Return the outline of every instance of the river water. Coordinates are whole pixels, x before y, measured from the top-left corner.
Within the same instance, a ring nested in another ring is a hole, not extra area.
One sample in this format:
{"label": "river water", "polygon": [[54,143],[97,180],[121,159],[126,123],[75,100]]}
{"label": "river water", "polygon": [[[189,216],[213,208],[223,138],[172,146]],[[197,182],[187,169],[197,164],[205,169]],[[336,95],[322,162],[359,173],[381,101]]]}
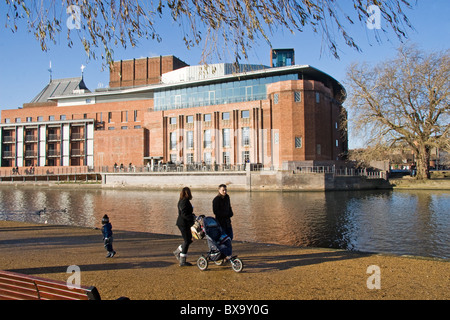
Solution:
{"label": "river water", "polygon": [[[358,251],[413,255],[450,259],[450,191],[386,191],[294,192],[234,192],[230,186],[229,191],[234,214],[232,218],[235,240],[301,246],[336,248]],[[109,216],[114,230],[125,230],[180,235],[175,224],[177,213],[176,208],[179,192],[175,191],[153,191],[99,189],[23,187],[0,186],[0,220],[10,220],[53,224],[97,227],[101,227],[101,218],[106,212]],[[212,200],[217,192],[206,192],[194,191],[192,203],[196,214],[212,215]]]}

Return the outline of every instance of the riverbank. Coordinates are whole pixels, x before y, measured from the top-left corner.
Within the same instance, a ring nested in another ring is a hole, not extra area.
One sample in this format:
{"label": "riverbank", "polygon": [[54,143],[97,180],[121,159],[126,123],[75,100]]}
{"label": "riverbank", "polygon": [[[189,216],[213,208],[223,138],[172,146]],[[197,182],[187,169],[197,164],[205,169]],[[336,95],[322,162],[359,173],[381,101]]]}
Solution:
{"label": "riverbank", "polygon": [[[116,299],[122,296],[135,300],[241,300],[354,299],[358,300],[413,299],[450,299],[450,265],[448,261],[353,252],[332,249],[306,248],[238,242],[233,242],[233,250],[244,262],[244,270],[237,274],[228,266],[211,265],[207,271],[201,272],[196,266],[180,268],[171,252],[181,243],[181,237],[165,235],[115,230],[114,249],[118,252],[114,258],[106,259],[100,230],[76,227],[43,225],[0,220],[0,269],[64,281],[68,280],[67,267],[74,264],[81,268],[81,285],[95,285],[103,299]],[[194,263],[198,256],[208,250],[205,241],[195,241],[190,247],[188,261]],[[367,283],[375,285],[371,280],[379,276],[367,269],[374,265],[379,268],[380,289],[369,289]]]}
{"label": "riverbank", "polygon": [[426,180],[418,180],[414,178],[408,177],[404,177],[397,179],[390,179],[389,181],[392,186],[394,190],[450,190],[450,178],[438,178]]}

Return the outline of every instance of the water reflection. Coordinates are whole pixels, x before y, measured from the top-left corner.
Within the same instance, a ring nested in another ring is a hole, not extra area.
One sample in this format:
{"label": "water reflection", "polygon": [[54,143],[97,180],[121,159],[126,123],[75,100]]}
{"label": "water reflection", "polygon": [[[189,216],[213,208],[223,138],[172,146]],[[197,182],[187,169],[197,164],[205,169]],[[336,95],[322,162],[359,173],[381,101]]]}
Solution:
{"label": "water reflection", "polygon": [[[291,245],[341,248],[351,250],[394,253],[446,258],[450,258],[450,217],[448,212],[450,207],[450,193],[441,191],[386,191],[282,193],[278,192],[234,192],[230,189],[230,193],[234,214],[233,223],[236,240],[263,242]],[[150,191],[93,189],[88,190],[72,189],[52,189],[24,187],[16,188],[0,186],[0,219],[25,221],[43,223],[99,227],[103,215],[107,212],[115,229],[171,234],[179,234],[175,223],[177,214],[176,205],[179,195],[178,191]],[[194,191],[193,196],[194,213],[211,215],[212,200],[217,193]],[[45,212],[38,213],[45,207]]]}

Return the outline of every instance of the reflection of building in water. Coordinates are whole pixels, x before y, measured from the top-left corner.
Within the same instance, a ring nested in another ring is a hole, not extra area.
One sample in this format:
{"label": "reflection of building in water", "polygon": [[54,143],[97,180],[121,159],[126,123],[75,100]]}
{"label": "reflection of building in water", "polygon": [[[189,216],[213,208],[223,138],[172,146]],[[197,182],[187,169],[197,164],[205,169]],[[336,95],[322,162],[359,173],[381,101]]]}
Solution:
{"label": "reflection of building in water", "polygon": [[0,155],[2,167],[28,167],[57,166],[110,166],[123,164],[126,168],[130,164],[138,166],[159,162],[221,164],[261,163],[265,168],[279,169],[287,161],[338,161],[347,150],[347,139],[341,130],[342,115],[345,92],[341,84],[327,74],[309,65],[295,65],[293,49],[272,50],[271,67],[259,65],[242,65],[238,68],[231,64],[223,63],[206,66],[190,66],[174,56],[169,56],[115,61],[110,70],[110,87],[91,91],[87,89],[83,77],[53,80],[29,103],[18,109],[2,110],[0,129]]}

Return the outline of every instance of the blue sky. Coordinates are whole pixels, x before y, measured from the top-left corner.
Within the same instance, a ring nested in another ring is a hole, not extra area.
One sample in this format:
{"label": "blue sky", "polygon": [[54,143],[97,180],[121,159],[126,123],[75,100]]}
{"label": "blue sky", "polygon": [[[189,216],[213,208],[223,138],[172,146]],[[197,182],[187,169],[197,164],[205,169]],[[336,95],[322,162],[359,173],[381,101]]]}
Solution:
{"label": "blue sky", "polygon": [[[49,64],[51,60],[54,79],[81,76],[81,65],[85,65],[84,74],[85,83],[91,91],[101,86],[108,86],[109,78],[109,69],[102,70],[102,60],[89,60],[80,44],[69,49],[66,39],[66,32],[64,28],[56,44],[49,44],[48,52],[42,52],[39,44],[32,34],[27,33],[25,25],[19,25],[19,32],[13,33],[5,27],[5,17],[4,13],[0,14],[0,53],[1,65],[0,90],[0,110],[17,108],[34,98],[49,81]],[[341,60],[337,60],[323,47],[321,35],[310,32],[297,33],[293,35],[286,31],[276,30],[270,37],[273,48],[294,48],[296,64],[313,66],[327,73],[339,81],[344,83],[346,70],[350,63],[367,61],[374,64],[393,57],[400,43],[394,34],[381,35],[381,44],[376,41],[374,31],[367,28],[364,23],[357,23],[349,29],[362,50],[361,54],[340,41],[339,53]],[[409,41],[417,44],[423,49],[428,51],[449,49],[450,40],[450,0],[419,0],[412,10],[405,10],[415,30],[408,30]],[[115,60],[161,55],[174,55],[191,65],[199,64],[201,57],[201,47],[189,50],[185,47],[177,25],[163,20],[157,27],[164,40],[160,43],[151,40],[143,41],[135,48],[115,48],[114,53]],[[269,53],[271,48],[263,39],[255,43],[248,60],[240,63],[249,63],[270,65]],[[5,4],[1,0],[0,11],[4,12]],[[345,0],[339,3],[345,6],[351,2]],[[383,28],[387,25],[381,21]],[[213,59],[210,63],[218,62]]]}

